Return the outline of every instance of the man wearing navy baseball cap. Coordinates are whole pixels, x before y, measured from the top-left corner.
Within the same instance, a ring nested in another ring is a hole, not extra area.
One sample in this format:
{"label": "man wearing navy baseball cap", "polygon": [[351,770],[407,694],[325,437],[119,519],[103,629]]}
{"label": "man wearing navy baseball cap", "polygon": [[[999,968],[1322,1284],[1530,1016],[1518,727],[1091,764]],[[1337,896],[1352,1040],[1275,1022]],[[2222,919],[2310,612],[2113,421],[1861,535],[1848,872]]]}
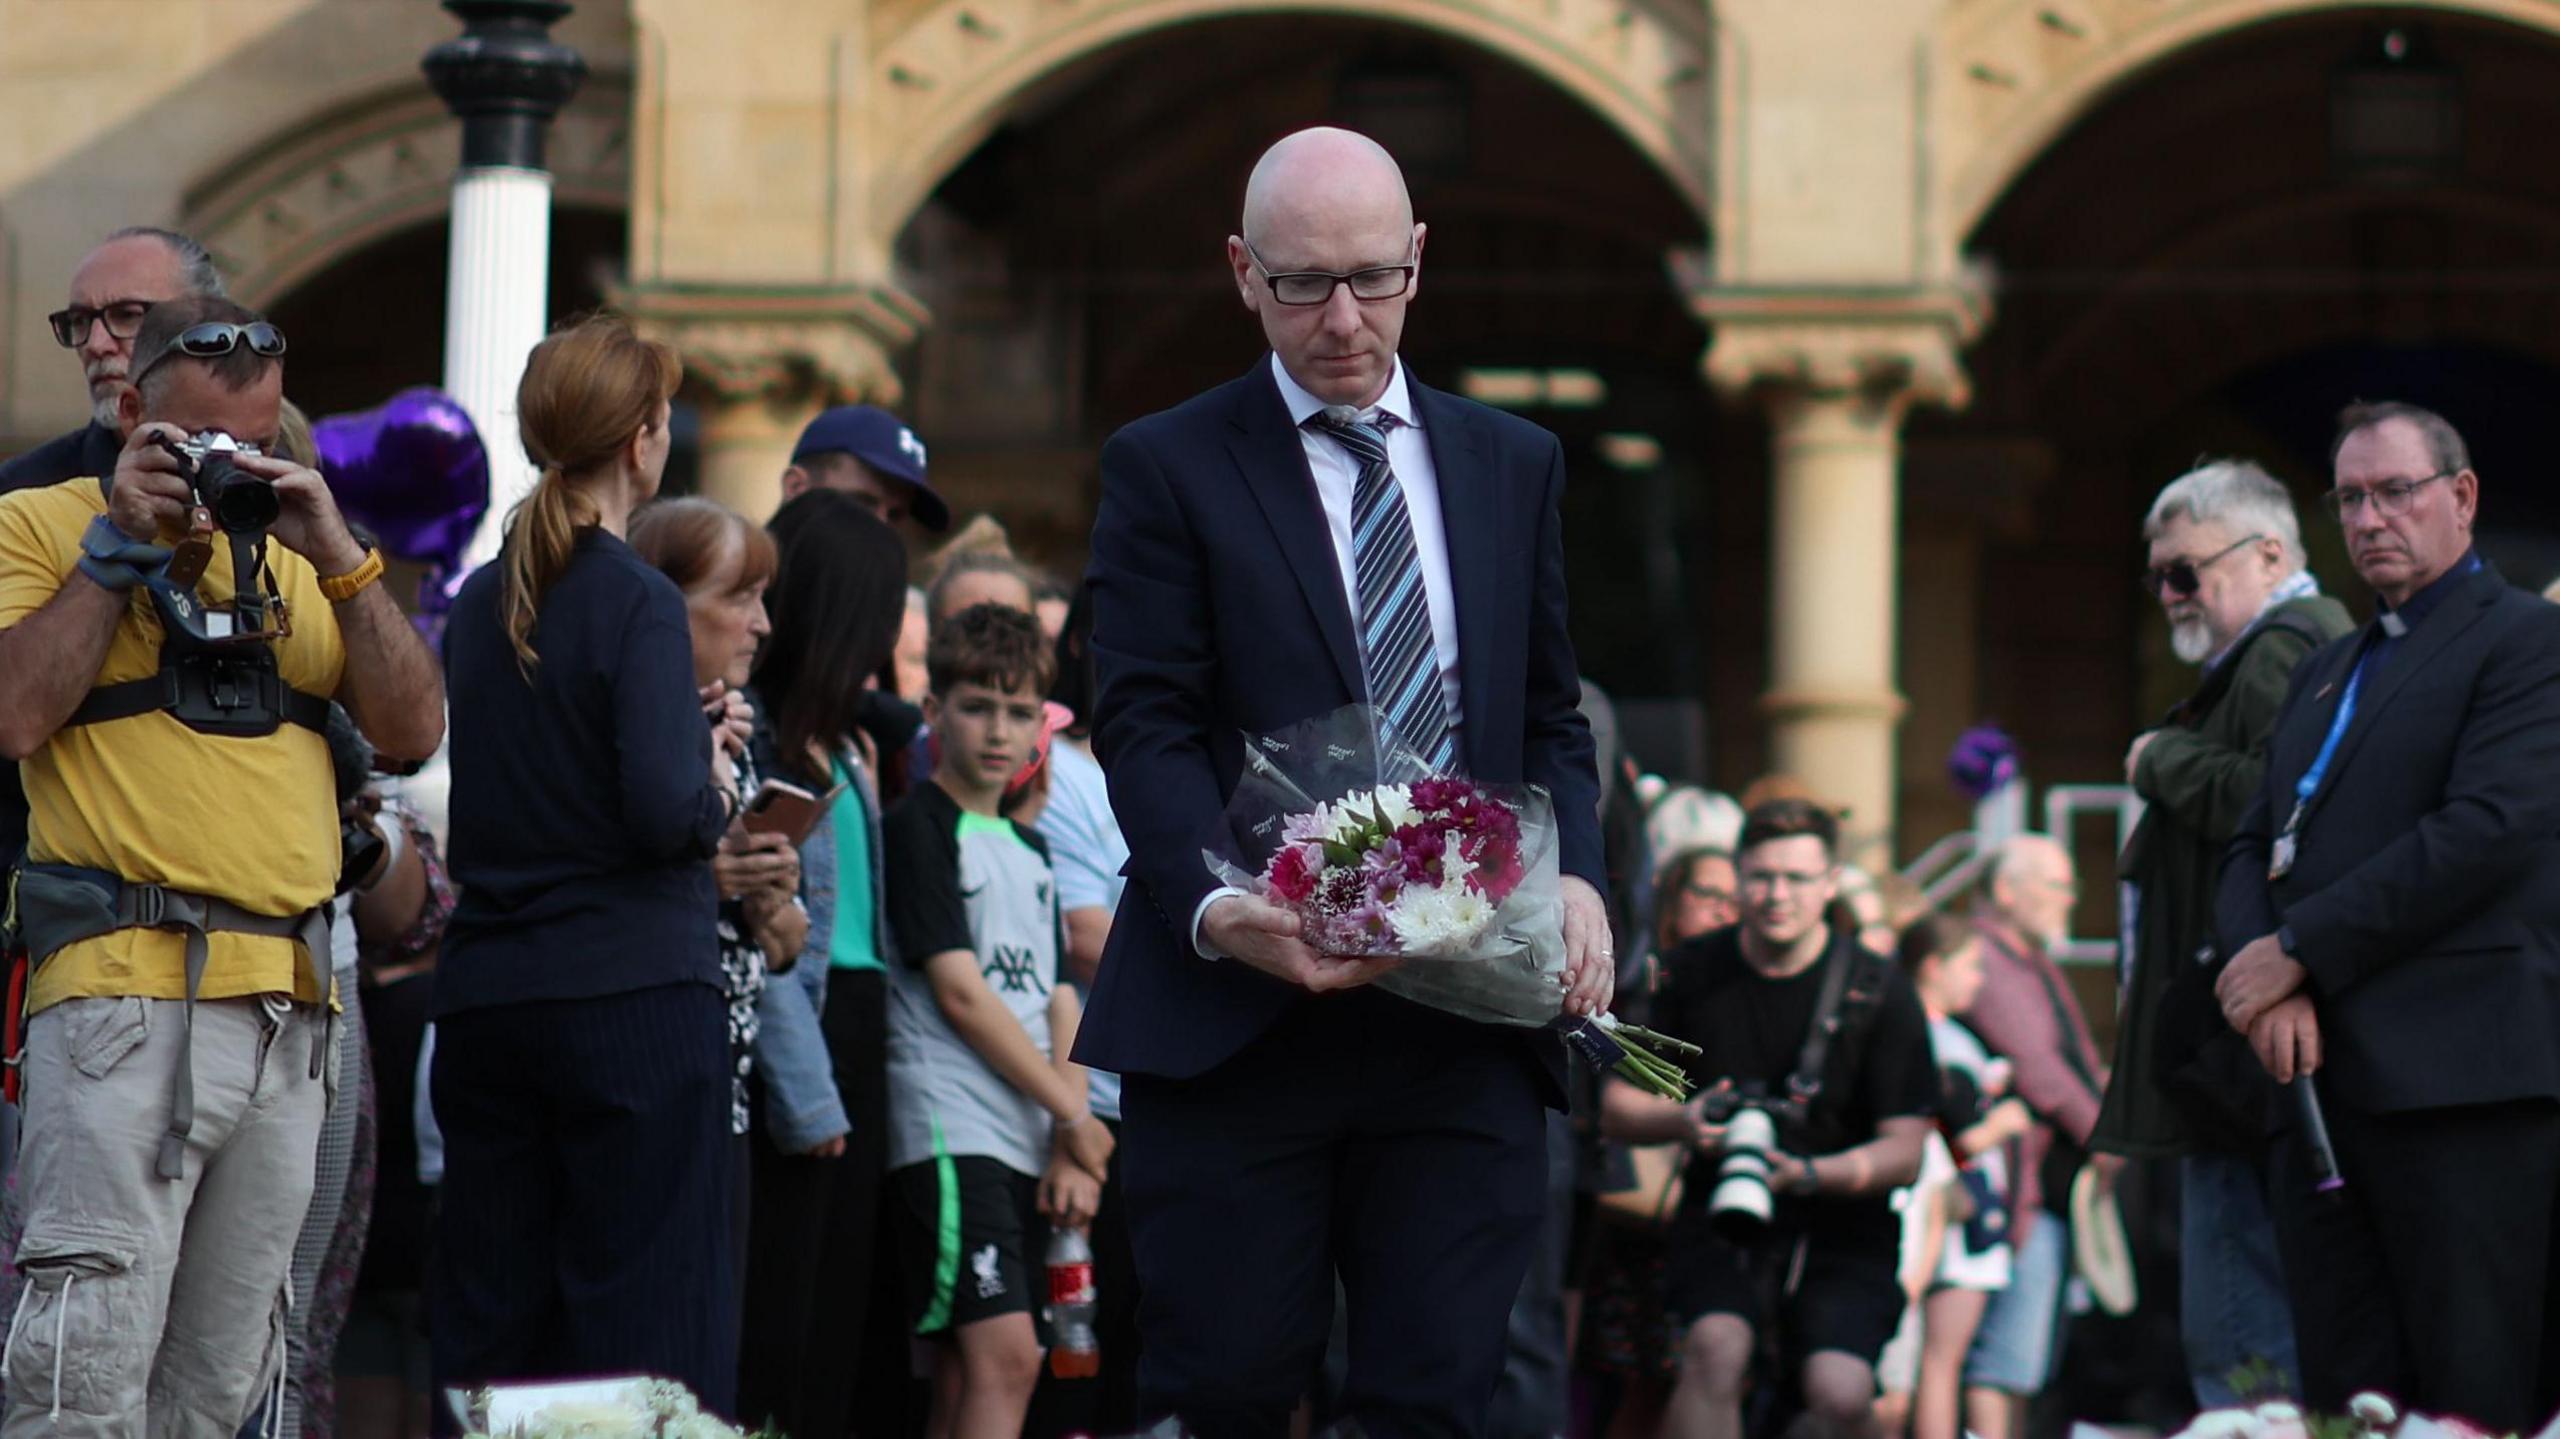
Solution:
{"label": "man wearing navy baseball cap", "polygon": [[902,420],[876,405],[855,405],[830,408],[811,421],[799,437],[781,483],[785,502],[813,488],[833,489],[850,495],[894,525],[911,516],[927,530],[942,532],[950,526],[948,503],[929,486],[926,446]]}

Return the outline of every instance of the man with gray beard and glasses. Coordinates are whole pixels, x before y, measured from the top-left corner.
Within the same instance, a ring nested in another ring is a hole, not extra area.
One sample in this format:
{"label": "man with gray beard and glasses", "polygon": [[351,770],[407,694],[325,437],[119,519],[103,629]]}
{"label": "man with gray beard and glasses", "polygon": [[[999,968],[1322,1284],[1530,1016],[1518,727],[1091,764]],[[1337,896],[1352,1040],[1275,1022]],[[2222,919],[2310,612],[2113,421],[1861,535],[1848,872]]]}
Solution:
{"label": "man with gray beard and glasses", "polygon": [[2182,1333],[2196,1400],[2208,1409],[2237,1403],[2231,1376],[2255,1360],[2275,1368],[2291,1394],[2299,1371],[2263,1171],[2271,1083],[2242,1038],[2221,1021],[2211,989],[2216,972],[2193,958],[2211,945],[2220,864],[2237,822],[2264,775],[2266,744],[2302,656],[2353,627],[2344,606],[2324,595],[2306,567],[2293,500],[2283,486],[2250,461],[2227,459],[2204,463],[2162,489],[2144,526],[2150,560],[2141,587],[2163,605],[2177,657],[2202,669],[2197,689],[2130,747],[2126,778],[2148,807],[2121,860],[2129,958],[2117,1058],[2093,1145],[2100,1150],[2141,1158],[2179,1157],[2182,1189]]}
{"label": "man with gray beard and glasses", "polygon": [[[78,356],[88,388],[93,419],[87,424],[0,464],[0,494],[52,485],[73,477],[112,475],[125,442],[116,409],[127,382],[134,338],[152,306],[191,296],[222,297],[224,283],[209,254],[194,239],[172,231],[138,226],[114,231],[84,257],[71,276],[67,307],[48,316],[55,340]],[[26,841],[27,807],[16,764],[0,759],[0,873],[14,862]]]}
{"label": "man with gray beard and glasses", "polygon": [[56,341],[79,357],[93,418],[86,425],[0,464],[0,493],[53,484],[67,478],[111,473],[124,442],[116,413],[121,391],[126,388],[133,341],[151,307],[184,297],[223,297],[223,279],[203,245],[182,233],[138,225],[113,232],[83,258],[71,277],[67,306],[47,317]]}

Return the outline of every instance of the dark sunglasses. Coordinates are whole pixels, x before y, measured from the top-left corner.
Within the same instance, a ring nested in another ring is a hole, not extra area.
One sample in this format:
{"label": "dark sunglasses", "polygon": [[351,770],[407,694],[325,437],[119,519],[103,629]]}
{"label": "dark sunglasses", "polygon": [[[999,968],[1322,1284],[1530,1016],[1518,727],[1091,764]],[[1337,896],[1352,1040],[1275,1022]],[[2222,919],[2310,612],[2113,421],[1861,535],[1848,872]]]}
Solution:
{"label": "dark sunglasses", "polygon": [[259,321],[246,324],[207,322],[183,329],[166,347],[133,372],[130,380],[136,384],[152,369],[176,354],[201,359],[218,358],[232,353],[244,344],[255,354],[272,359],[284,354],[288,345],[281,331],[269,322]]}
{"label": "dark sunglasses", "polygon": [[2138,584],[2144,594],[2155,596],[2164,588],[2179,598],[2193,597],[2201,587],[2201,571],[2240,549],[2263,539],[2264,535],[2252,534],[2201,560],[2191,561],[2182,560],[2169,565],[2148,569],[2139,577]]}
{"label": "dark sunglasses", "polygon": [[134,338],[154,302],[138,300],[119,300],[97,308],[75,305],[52,313],[47,318],[57,342],[65,348],[77,348],[89,338],[93,324],[103,321],[110,337],[128,341]]}

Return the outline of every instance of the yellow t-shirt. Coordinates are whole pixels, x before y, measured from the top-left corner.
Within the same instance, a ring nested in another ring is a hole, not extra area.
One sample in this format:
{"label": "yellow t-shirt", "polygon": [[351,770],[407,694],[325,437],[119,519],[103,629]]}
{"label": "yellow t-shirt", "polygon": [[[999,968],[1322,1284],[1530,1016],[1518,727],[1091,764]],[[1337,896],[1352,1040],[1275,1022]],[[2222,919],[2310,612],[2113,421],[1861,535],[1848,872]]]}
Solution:
{"label": "yellow t-shirt", "polygon": [[[194,732],[163,711],[60,730],[22,766],[30,808],[29,858],[36,862],[89,867],[186,892],[221,897],[254,913],[286,917],[329,900],[341,864],[334,773],[324,737],[289,722],[264,738],[217,737]],[[83,531],[107,506],[97,479],[81,478],[0,497],[0,629],[16,625],[49,603],[76,566]],[[184,934],[129,928],[67,947],[37,969],[27,994],[30,1011],[72,998],[128,996],[175,1000],[184,996]],[[339,626],[309,561],[270,540],[265,559],[288,606],[293,634],[276,645],[281,677],[294,688],[325,697],[338,690],[345,656]],[[214,932],[200,994],[209,1000],[276,992],[319,1003],[296,939]],[[163,627],[145,592],[135,589],[94,684],[112,684],[156,674]],[[220,538],[198,591],[215,604],[232,598],[229,548]]]}

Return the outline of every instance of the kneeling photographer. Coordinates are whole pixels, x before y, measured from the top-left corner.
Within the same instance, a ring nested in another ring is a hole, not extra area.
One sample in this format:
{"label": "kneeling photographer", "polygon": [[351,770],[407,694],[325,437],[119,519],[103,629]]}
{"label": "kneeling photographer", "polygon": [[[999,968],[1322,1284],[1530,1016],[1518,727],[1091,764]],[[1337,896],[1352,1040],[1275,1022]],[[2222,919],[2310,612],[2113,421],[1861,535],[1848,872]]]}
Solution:
{"label": "kneeling photographer", "polygon": [[11,1403],[3,1433],[236,1433],[283,1361],[289,1258],[312,1191],[333,1024],[328,904],[342,874],[342,837],[327,727],[333,698],[384,755],[423,760],[442,735],[442,687],[433,658],[380,584],[382,560],[355,541],[318,473],[278,458],[285,336],[229,301],[197,297],[154,304],[135,338],[115,472],[0,496],[0,752],[22,760],[32,819],[25,860],[11,878],[0,952],[10,955],[8,1073],[24,1085],[20,1177],[27,1213],[16,1260],[26,1279],[1,1356]]}
{"label": "kneeling photographer", "polygon": [[1673,1439],[1734,1439],[1744,1431],[1743,1404],[1757,1382],[1763,1419],[1795,1402],[1828,1433],[1864,1436],[1874,1433],[1875,1359],[1896,1328],[1905,1300],[1897,1275],[1900,1224],[1888,1196],[1917,1177],[1938,1091],[1924,1013],[1911,987],[1890,961],[1859,948],[1854,932],[1827,922],[1838,876],[1834,816],[1804,800],[1765,803],[1747,816],[1738,851],[1742,922],[1691,941],[1666,957],[1650,1023],[1702,1046],[1690,1071],[1712,1087],[1681,1105],[1612,1080],[1604,1101],[1604,1130],[1629,1143],[1692,1141],[1682,1207],[1669,1233],[1665,1299],[1683,1334],[1678,1382],[1663,1428]]}

